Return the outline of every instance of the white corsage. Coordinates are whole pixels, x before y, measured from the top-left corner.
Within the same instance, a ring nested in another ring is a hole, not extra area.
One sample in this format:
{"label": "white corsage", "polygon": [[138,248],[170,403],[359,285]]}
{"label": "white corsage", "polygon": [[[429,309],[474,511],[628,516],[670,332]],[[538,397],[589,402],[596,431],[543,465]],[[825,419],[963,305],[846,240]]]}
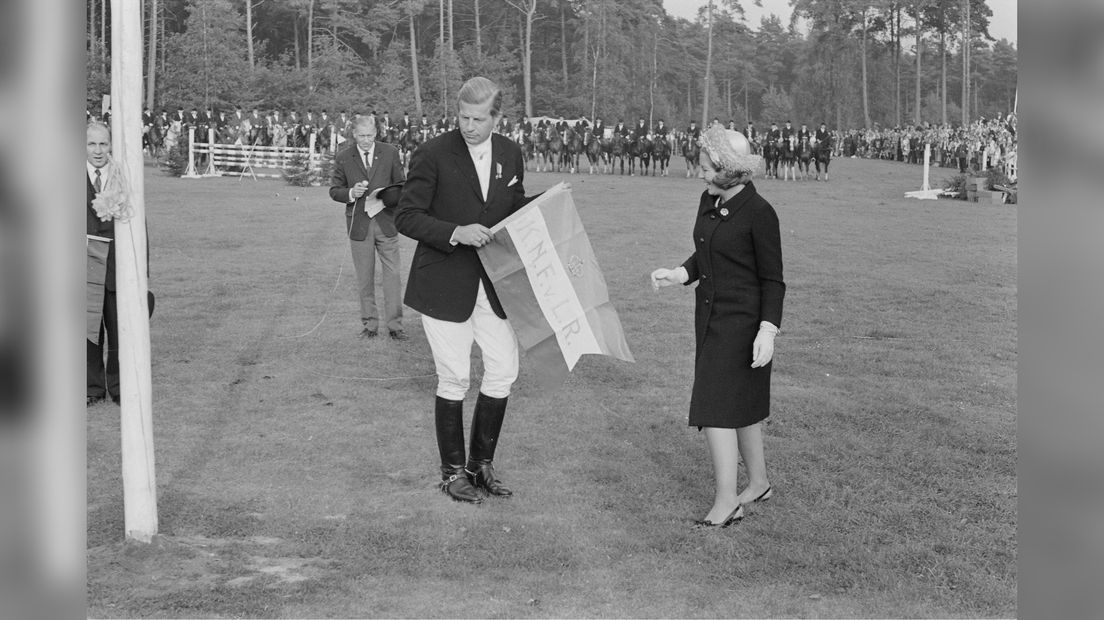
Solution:
{"label": "white corsage", "polygon": [[496,174],[495,179],[497,180],[501,180],[502,176],[502,164],[498,162],[496,162]]}
{"label": "white corsage", "polygon": [[126,179],[119,164],[112,159],[107,167],[107,172],[102,181],[102,189],[92,201],[92,206],[101,221],[107,221],[113,219],[125,222],[132,218],[134,214],[134,209],[130,199],[129,184]]}

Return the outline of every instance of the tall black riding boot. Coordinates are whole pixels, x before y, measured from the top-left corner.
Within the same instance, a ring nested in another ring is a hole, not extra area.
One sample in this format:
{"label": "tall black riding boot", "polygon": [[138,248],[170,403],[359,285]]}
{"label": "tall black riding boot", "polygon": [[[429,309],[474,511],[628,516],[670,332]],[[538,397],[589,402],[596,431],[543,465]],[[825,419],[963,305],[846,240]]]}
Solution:
{"label": "tall black riding boot", "polygon": [[512,496],[512,491],[504,486],[497,480],[492,463],[503,421],[508,398],[493,398],[480,393],[477,399],[472,424],[470,458],[466,469],[477,487],[492,495],[503,497]]}
{"label": "tall black riding boot", "polygon": [[437,396],[435,406],[435,422],[437,439],[441,460],[442,481],[440,489],[456,501],[479,503],[483,501],[483,497],[473,486],[464,466],[465,460],[465,448],[463,422],[463,401],[445,399]]}

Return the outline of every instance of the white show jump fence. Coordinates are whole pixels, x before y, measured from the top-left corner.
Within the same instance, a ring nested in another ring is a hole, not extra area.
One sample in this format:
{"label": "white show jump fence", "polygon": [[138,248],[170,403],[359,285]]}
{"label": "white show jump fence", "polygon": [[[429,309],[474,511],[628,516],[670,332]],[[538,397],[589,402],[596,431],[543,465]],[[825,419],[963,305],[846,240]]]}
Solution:
{"label": "white show jump fence", "polygon": [[[189,135],[188,164],[183,178],[199,178],[219,176],[238,175],[239,179],[248,175],[255,179],[260,178],[284,178],[283,172],[291,167],[291,161],[297,157],[305,158],[309,163],[309,168],[317,174],[322,171],[322,156],[315,152],[316,135],[311,133],[308,147],[266,146],[242,144],[221,144],[215,142],[213,130],[209,129],[207,143],[195,143],[195,128],[190,128]],[[203,173],[198,173],[196,164],[197,157],[201,157],[205,160]]]}

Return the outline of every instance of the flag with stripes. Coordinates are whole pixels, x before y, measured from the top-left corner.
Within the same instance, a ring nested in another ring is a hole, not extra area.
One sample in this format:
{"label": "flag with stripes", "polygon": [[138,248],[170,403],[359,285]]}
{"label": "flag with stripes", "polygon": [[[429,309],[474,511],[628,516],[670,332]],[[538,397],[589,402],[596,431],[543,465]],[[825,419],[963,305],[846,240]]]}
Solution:
{"label": "flag with stripes", "polygon": [[86,241],[87,258],[86,265],[86,338],[93,342],[99,342],[99,334],[104,304],[107,269],[107,259],[110,248],[111,239],[94,235],[88,234]]}
{"label": "flag with stripes", "polygon": [[609,298],[606,283],[569,191],[561,182],[492,228],[494,241],[478,249],[478,253],[527,358],[542,379],[562,380],[584,354],[601,354],[633,362],[619,318]]}

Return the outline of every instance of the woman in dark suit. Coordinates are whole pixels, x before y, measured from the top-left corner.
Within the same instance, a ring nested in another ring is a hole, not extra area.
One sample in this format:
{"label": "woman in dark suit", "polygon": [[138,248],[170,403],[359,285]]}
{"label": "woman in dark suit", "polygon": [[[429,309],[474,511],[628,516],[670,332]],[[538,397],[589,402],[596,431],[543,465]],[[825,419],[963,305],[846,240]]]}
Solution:
{"label": "woman in dark suit", "polygon": [[[713,506],[698,525],[726,527],[744,517],[744,504],[769,500],[773,492],[766,473],[761,423],[769,415],[770,381],[775,336],[780,325],[785,290],[778,218],[772,206],[758,194],[750,178],[762,159],[752,154],[750,144],[741,133],[716,126],[701,134],[701,175],[707,186],[700,199],[693,235],[695,251],[679,268],[654,270],[651,275],[654,288],[697,282],[695,316],[696,355],[689,424],[704,429],[714,468],[716,487]],[[738,492],[738,460],[742,452],[749,479],[742,492]]]}

